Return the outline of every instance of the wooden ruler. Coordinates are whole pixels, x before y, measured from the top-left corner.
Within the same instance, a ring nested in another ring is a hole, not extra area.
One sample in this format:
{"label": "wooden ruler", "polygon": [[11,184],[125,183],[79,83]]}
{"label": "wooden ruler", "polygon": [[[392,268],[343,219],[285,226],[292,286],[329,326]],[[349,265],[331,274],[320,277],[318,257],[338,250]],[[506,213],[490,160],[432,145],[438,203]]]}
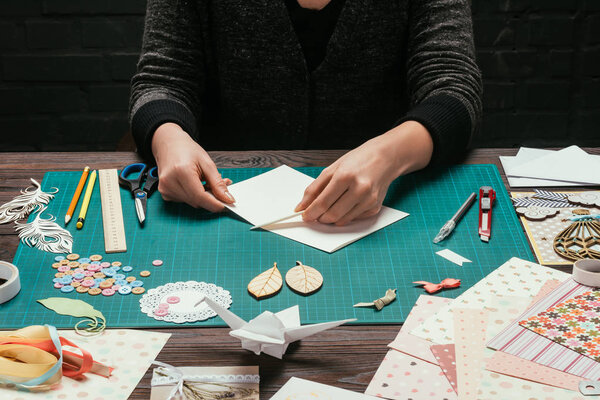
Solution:
{"label": "wooden ruler", "polygon": [[127,249],[119,186],[117,169],[106,169],[104,170],[99,170],[99,183],[100,187],[104,234],[105,244],[105,252],[109,253],[126,252]]}

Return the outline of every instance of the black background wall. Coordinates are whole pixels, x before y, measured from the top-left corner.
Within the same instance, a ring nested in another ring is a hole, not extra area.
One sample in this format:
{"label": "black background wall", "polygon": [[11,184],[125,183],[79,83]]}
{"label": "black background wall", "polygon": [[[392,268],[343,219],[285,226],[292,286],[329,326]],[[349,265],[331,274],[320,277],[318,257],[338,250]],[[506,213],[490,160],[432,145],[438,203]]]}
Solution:
{"label": "black background wall", "polygon": [[[0,151],[42,150],[103,150],[126,149],[132,145],[128,138],[127,109],[130,77],[134,74],[142,37],[145,0],[0,0]],[[484,118],[481,131],[474,141],[473,146],[512,146],[520,144],[538,146],[577,144],[600,146],[600,0],[473,0],[473,13],[478,60],[484,76]]]}

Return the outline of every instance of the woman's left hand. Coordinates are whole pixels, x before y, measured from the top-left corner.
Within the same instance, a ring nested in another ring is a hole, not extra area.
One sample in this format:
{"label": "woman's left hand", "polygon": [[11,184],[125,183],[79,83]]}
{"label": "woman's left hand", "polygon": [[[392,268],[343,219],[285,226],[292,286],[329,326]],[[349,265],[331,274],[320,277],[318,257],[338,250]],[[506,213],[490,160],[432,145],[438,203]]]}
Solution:
{"label": "woman's left hand", "polygon": [[318,221],[322,223],[333,223],[337,225],[344,225],[356,219],[366,218],[377,214],[380,210],[390,183],[399,176],[425,167],[430,161],[433,150],[433,145],[430,135],[424,126],[414,121],[408,121],[384,134],[374,138],[344,155],[321,173],[319,177],[306,188],[303,198],[296,208],[296,212],[304,210],[303,217],[304,221]]}

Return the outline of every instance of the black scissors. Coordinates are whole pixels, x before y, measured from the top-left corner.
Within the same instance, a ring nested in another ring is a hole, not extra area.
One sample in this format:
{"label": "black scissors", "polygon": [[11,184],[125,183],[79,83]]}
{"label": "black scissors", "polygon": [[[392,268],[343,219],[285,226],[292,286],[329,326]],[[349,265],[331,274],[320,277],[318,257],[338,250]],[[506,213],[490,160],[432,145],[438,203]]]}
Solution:
{"label": "black scissors", "polygon": [[[119,176],[119,183],[130,190],[134,198],[137,216],[140,224],[143,224],[146,218],[146,214],[147,198],[154,192],[158,185],[157,167],[150,167],[143,163],[134,163],[123,168]],[[131,174],[139,173],[136,178],[128,178]]]}

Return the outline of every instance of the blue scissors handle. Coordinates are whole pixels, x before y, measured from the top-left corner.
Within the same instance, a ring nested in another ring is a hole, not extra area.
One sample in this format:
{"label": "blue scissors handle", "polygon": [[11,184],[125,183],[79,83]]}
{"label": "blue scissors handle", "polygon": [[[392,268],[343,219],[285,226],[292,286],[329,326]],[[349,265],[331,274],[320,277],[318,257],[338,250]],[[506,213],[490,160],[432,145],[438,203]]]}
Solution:
{"label": "blue scissors handle", "polygon": [[[131,191],[134,196],[137,196],[137,191],[142,191],[146,193],[148,197],[156,190],[158,183],[157,167],[149,168],[145,163],[134,163],[123,168],[119,176],[120,183]],[[135,173],[139,173],[136,178],[128,178]]]}

